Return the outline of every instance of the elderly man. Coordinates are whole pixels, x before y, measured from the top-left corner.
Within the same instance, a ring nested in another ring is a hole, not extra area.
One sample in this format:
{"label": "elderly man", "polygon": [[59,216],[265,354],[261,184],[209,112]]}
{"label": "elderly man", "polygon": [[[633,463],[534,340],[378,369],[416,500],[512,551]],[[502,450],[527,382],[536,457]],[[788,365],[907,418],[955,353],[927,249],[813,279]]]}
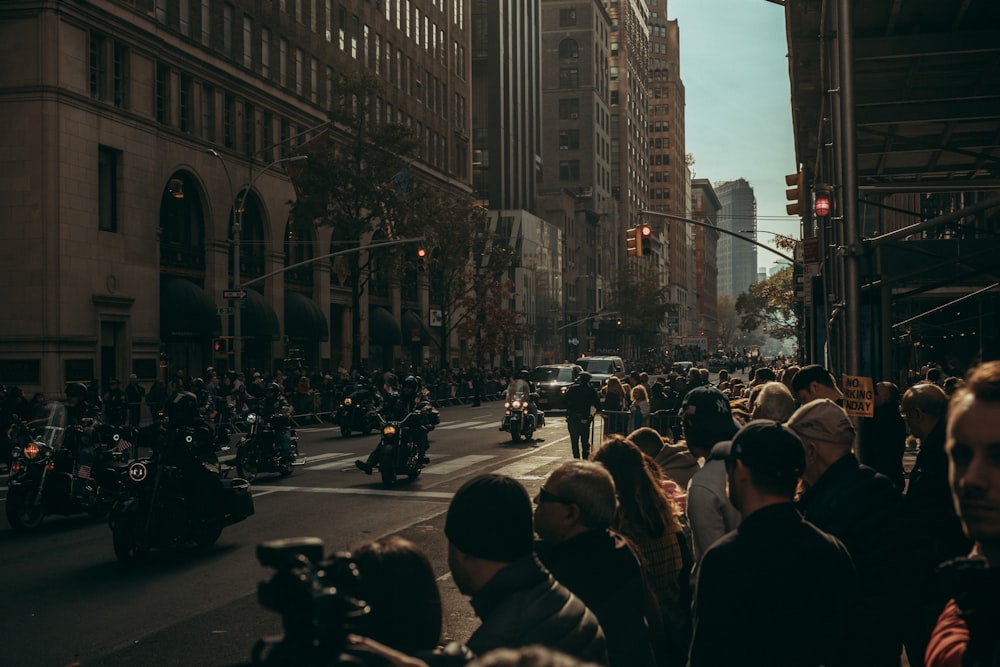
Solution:
{"label": "elderly man", "polygon": [[611,667],[643,666],[655,664],[643,609],[649,595],[638,560],[622,536],[611,531],[618,505],[613,478],[603,465],[590,461],[574,460],[561,465],[548,478],[535,497],[535,530],[540,539],[535,547],[538,558],[557,580],[583,601],[596,614],[606,637]]}
{"label": "elderly man", "polygon": [[531,644],[540,644],[555,648],[581,659],[607,664],[606,638],[594,613],[544,568],[533,553],[532,503],[525,489],[513,478],[487,473],[473,478],[461,486],[452,499],[446,516],[444,532],[448,540],[448,562],[456,585],[463,594],[471,596],[471,604],[482,623],[467,641],[468,648],[478,655],[499,647],[517,648]]}
{"label": "elderly man", "polygon": [[899,624],[904,581],[900,574],[900,563],[905,560],[902,526],[902,497],[890,479],[859,463],[852,449],[855,438],[855,428],[845,410],[829,399],[817,399],[797,409],[786,424],[803,441],[806,463],[802,478],[806,487],[797,504],[799,511],[815,526],[841,540],[852,556],[860,583],[859,605],[852,617],[856,624],[852,631],[859,652],[852,656],[851,665],[899,667],[902,648],[902,630]]}
{"label": "elderly man", "polygon": [[751,412],[751,419],[770,419],[782,423],[788,420],[795,410],[795,400],[788,388],[781,382],[774,381],[762,384],[756,395]]}
{"label": "elderly man", "polygon": [[992,361],[973,369],[965,385],[951,399],[947,428],[946,451],[950,460],[950,483],[952,495],[965,532],[976,543],[970,556],[949,563],[941,570],[951,596],[934,629],[926,654],[927,667],[1000,664],[1000,524],[1000,444],[996,431],[1000,423],[1000,362]]}

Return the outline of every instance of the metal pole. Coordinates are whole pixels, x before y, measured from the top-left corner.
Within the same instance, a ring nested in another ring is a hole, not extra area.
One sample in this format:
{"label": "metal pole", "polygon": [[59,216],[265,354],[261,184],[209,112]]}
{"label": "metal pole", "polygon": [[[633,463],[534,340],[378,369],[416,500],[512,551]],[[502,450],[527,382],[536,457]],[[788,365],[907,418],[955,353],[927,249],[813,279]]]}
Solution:
{"label": "metal pole", "polygon": [[649,210],[640,210],[639,214],[646,214],[676,220],[693,225],[705,227],[737,238],[769,251],[793,265],[797,265],[801,264],[792,257],[773,248],[751,237],[713,225],[713,224],[667,213]]}
{"label": "metal pole", "polygon": [[843,168],[843,194],[841,201],[843,208],[845,245],[844,266],[846,368],[848,375],[861,375],[860,343],[861,303],[859,268],[861,251],[857,199],[857,163],[855,117],[853,44],[854,35],[852,2],[848,0],[838,0],[838,38],[840,69],[840,96]]}

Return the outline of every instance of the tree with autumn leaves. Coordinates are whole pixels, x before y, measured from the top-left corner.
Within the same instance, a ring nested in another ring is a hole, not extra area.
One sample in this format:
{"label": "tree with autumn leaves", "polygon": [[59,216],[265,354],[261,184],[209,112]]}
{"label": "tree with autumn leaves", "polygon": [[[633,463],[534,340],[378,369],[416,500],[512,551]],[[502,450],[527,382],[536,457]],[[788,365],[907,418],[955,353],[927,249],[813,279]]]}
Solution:
{"label": "tree with autumn leaves", "polygon": [[770,337],[780,340],[796,337],[798,332],[798,320],[794,295],[793,274],[793,266],[786,266],[763,281],[755,282],[748,290],[737,298],[736,307],[741,319],[740,328],[747,331],[765,330]]}

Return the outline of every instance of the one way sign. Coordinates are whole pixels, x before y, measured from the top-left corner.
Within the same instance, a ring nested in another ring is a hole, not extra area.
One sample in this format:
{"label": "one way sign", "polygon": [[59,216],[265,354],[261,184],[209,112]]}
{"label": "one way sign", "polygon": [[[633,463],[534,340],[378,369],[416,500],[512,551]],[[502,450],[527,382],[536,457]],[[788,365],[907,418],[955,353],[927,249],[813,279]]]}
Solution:
{"label": "one way sign", "polygon": [[228,300],[241,299],[245,299],[247,296],[247,291],[244,289],[240,289],[236,290],[223,290],[223,298]]}

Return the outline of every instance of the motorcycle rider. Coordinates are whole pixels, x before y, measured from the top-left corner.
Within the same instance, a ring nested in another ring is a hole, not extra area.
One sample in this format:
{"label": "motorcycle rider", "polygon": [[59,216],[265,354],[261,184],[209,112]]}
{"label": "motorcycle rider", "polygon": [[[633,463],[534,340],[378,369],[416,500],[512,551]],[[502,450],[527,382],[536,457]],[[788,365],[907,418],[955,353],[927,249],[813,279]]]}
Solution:
{"label": "motorcycle rider", "polygon": [[[408,376],[402,381],[400,393],[391,393],[386,396],[382,411],[386,419],[392,421],[400,421],[423,402],[419,389],[419,383],[414,376]],[[429,463],[429,458],[425,455],[429,445],[426,426],[422,425],[414,430],[414,439],[419,451],[420,463],[425,464]],[[354,465],[367,474],[372,474],[373,467],[379,460],[382,444],[381,439],[378,444],[369,455],[366,461],[357,460]]]}
{"label": "motorcycle rider", "polygon": [[544,424],[539,419],[538,409],[536,399],[535,387],[530,380],[530,372],[526,369],[522,369],[514,379],[508,384],[506,402],[511,403],[519,394],[528,400],[529,413],[533,418],[535,424],[535,428],[541,428]]}
{"label": "motorcycle rider", "polygon": [[104,395],[104,412],[107,423],[114,426],[122,426],[127,423],[128,415],[128,399],[117,378],[113,378],[109,380],[109,389]]}
{"label": "motorcycle rider", "polygon": [[93,492],[93,487],[88,483],[90,472],[95,460],[95,450],[92,437],[94,431],[93,424],[101,409],[87,401],[89,389],[84,383],[74,382],[68,384],[65,390],[66,420],[63,443],[66,448],[73,452],[75,461],[74,493],[81,494]]}
{"label": "motorcycle rider", "polygon": [[[164,459],[166,463],[177,466],[181,471],[191,508],[195,509],[215,499],[221,488],[219,473],[220,468],[214,445],[215,438],[213,426],[203,418],[197,396],[191,392],[182,390],[175,393],[169,400],[166,407],[167,419],[162,442],[165,448]],[[191,436],[190,442],[186,436]]]}
{"label": "motorcycle rider", "polygon": [[293,412],[293,408],[288,402],[280,386],[276,382],[266,385],[264,393],[259,402],[260,414],[263,418],[269,420],[274,430],[276,442],[282,459],[292,458],[291,441],[291,429],[292,425],[290,417]]}

